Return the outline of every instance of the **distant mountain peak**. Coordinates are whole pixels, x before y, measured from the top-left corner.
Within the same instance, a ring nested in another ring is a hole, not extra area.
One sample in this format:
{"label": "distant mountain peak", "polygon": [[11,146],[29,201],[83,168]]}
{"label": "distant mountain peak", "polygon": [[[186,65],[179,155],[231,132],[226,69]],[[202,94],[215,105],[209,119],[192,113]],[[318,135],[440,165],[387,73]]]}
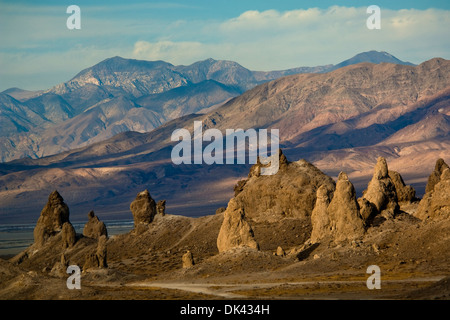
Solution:
{"label": "distant mountain peak", "polygon": [[362,52],[357,54],[351,58],[343,61],[337,65],[333,66],[332,70],[333,70],[350,65],[366,62],[371,63],[377,64],[382,63],[390,63],[397,64],[415,66],[412,63],[403,61],[397,58],[391,54],[385,51],[380,51],[372,50],[370,51]]}

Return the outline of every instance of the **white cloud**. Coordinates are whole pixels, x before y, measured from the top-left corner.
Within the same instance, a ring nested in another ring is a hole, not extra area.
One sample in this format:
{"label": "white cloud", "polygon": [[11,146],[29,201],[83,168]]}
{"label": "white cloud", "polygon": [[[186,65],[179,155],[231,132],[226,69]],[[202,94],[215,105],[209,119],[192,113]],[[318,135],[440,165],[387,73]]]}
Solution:
{"label": "white cloud", "polygon": [[337,63],[357,53],[373,49],[387,51],[402,59],[418,63],[431,58],[440,53],[449,58],[450,49],[448,29],[450,31],[450,16],[449,11],[433,9],[423,10],[381,10],[381,30],[369,30],[366,26],[366,21],[369,16],[364,6],[359,8],[334,6],[327,9],[312,8],[305,10],[296,10],[281,12],[275,10],[259,11],[246,11],[239,16],[220,23],[211,23],[202,37],[215,40],[204,42],[200,37],[194,41],[138,41],[134,47],[134,56],[145,59],[162,59],[178,64],[187,64],[206,57],[234,60],[253,70],[268,70],[281,69],[299,66],[311,66],[330,63]]}
{"label": "white cloud", "polygon": [[208,51],[207,46],[199,42],[175,42],[166,40],[153,43],[145,41],[139,41],[135,43],[132,56],[137,59],[154,60],[162,60],[176,64],[182,64],[183,62],[197,59]]}
{"label": "white cloud", "polygon": [[131,19],[129,15],[118,20],[110,20],[93,15],[99,8],[82,8],[82,30],[71,32],[64,26],[67,15],[63,12],[56,17],[54,8],[48,8],[33,16],[30,11],[21,16],[15,11],[1,13],[0,29],[5,30],[0,47],[0,68],[2,72],[1,87],[8,87],[9,79],[27,75],[31,79],[50,78],[56,74],[73,76],[82,69],[109,57],[118,55],[128,58],[151,60],[162,60],[175,64],[188,64],[207,58],[233,60],[252,70],[273,70],[304,66],[313,66],[340,62],[360,52],[371,50],[387,51],[400,59],[418,63],[436,56],[450,59],[450,11],[437,9],[419,10],[413,9],[393,10],[381,9],[381,30],[370,30],[365,26],[368,15],[365,8],[334,6],[327,9],[312,8],[303,10],[278,11],[274,10],[261,11],[251,10],[227,20],[198,19],[192,20],[187,17],[170,21],[162,16],[157,19]]}

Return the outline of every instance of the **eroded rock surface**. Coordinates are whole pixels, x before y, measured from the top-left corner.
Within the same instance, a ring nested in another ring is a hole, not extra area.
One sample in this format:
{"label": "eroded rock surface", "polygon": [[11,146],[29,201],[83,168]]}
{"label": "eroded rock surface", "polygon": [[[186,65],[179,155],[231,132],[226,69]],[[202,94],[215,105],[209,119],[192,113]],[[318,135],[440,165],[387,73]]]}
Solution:
{"label": "eroded rock surface", "polygon": [[146,225],[150,224],[153,220],[157,212],[156,205],[148,190],[143,190],[145,191],[139,193],[134,201],[130,205],[130,209],[133,215],[135,228],[138,228],[140,224]]}
{"label": "eroded rock surface", "polygon": [[83,235],[86,237],[97,239],[101,236],[103,235],[108,236],[106,225],[101,221],[99,219],[95,214],[93,210],[88,213],[88,221],[85,225],[83,231]]}
{"label": "eroded rock surface", "polygon": [[354,240],[360,238],[364,233],[364,223],[360,215],[358,202],[357,202],[355,189],[352,183],[348,180],[348,176],[342,172],[339,175],[334,194],[329,206],[328,206],[327,210],[330,221],[332,238],[337,242]]}
{"label": "eroded rock surface", "polygon": [[373,204],[378,212],[379,214],[386,209],[392,217],[399,209],[398,200],[396,190],[394,183],[390,178],[387,163],[384,157],[380,157],[377,159],[377,163],[374,169],[374,174],[371,180],[368,185],[368,189],[363,192],[363,197]]}
{"label": "eroded rock surface", "polygon": [[220,253],[238,247],[247,247],[255,249],[259,249],[259,244],[255,241],[253,231],[250,225],[245,218],[244,209],[240,208],[233,197],[229,202],[227,208],[224,213],[224,219],[217,238],[217,246]]}
{"label": "eroded rock surface", "polygon": [[49,237],[53,236],[61,231],[64,223],[69,222],[69,209],[61,196],[57,191],[53,191],[49,196],[47,202],[45,206],[42,210],[39,218],[36,224],[34,231],[34,243],[39,246],[43,245]]}
{"label": "eroded rock surface", "polygon": [[[429,218],[446,217],[450,217],[450,169],[443,159],[438,159],[435,168],[429,177],[426,190],[428,190],[420,202],[416,213],[415,214],[416,217],[423,220]],[[441,174],[438,176],[441,171]]]}

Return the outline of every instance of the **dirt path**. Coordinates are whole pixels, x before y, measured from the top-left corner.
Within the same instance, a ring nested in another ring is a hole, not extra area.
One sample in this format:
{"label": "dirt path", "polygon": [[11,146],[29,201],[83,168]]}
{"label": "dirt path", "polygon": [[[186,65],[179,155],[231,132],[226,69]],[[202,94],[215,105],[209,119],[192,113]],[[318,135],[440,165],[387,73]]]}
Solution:
{"label": "dirt path", "polygon": [[245,296],[232,293],[231,291],[237,290],[240,286],[233,285],[227,284],[202,284],[184,283],[180,282],[176,283],[150,282],[144,282],[142,283],[137,283],[129,284],[126,286],[137,287],[155,287],[169,289],[173,289],[191,292],[217,296],[222,298],[233,299],[245,298]]}
{"label": "dirt path", "polygon": [[[196,293],[206,294],[228,299],[238,299],[249,298],[249,296],[242,295],[234,293],[236,291],[249,291],[261,289],[269,289],[281,286],[306,286],[317,285],[321,286],[338,285],[362,285],[362,288],[366,287],[364,281],[352,280],[335,280],[331,281],[310,281],[288,282],[253,283],[246,284],[212,283],[198,283],[176,282],[145,282],[131,283],[126,286],[133,287],[154,287],[179,290]],[[417,284],[427,282],[436,282],[444,278],[444,276],[437,276],[433,277],[417,278],[391,280],[382,280],[383,285],[390,284]]]}

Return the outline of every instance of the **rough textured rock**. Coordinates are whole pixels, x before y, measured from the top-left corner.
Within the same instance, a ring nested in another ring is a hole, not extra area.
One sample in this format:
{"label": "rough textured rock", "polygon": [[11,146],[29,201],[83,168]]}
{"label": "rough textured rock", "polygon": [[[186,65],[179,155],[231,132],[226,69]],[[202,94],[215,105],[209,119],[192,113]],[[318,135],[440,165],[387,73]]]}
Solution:
{"label": "rough textured rock", "polygon": [[240,181],[235,187],[235,199],[237,206],[243,209],[246,217],[250,221],[275,223],[285,218],[304,219],[310,217],[316,201],[316,193],[318,188],[323,185],[329,190],[333,191],[335,187],[334,180],[323,173],[313,165],[304,160],[300,160],[295,162],[289,162],[280,150],[279,153],[279,163],[280,167],[277,173],[273,175],[260,175],[259,170],[262,164],[256,164],[252,166],[248,179]]}
{"label": "rough textured rock", "polygon": [[276,253],[277,257],[278,256],[284,257],[286,254],[284,250],[283,251],[282,247],[278,246]]}
{"label": "rough textured rock", "polygon": [[99,263],[98,260],[97,256],[95,252],[91,252],[86,255],[85,262],[82,269],[84,271],[91,269],[98,268]]}
{"label": "rough textured rock", "polygon": [[109,267],[107,265],[107,248],[106,246],[107,238],[104,234],[99,238],[98,242],[97,247],[95,252],[91,252],[86,255],[85,262],[83,266],[83,271],[90,269],[105,268]]}
{"label": "rough textured rock", "polygon": [[90,211],[88,214],[88,221],[85,225],[83,231],[83,235],[86,237],[97,239],[101,236],[103,235],[107,236],[107,229],[105,223],[99,220],[99,218],[95,215],[94,211]]}
{"label": "rough textured rock", "polygon": [[359,205],[356,199],[356,193],[353,184],[348,180],[348,176],[342,171],[339,175],[335,190],[333,196],[325,186],[321,186],[317,191],[316,205],[311,215],[312,232],[311,233],[311,243],[317,243],[325,239],[333,240],[337,242],[354,240],[360,237],[364,234],[364,221],[361,216],[359,210]]}
{"label": "rough textured rock", "polygon": [[250,225],[246,220],[244,210],[240,207],[238,205],[233,197],[229,202],[226,210],[224,213],[224,219],[220,229],[217,241],[217,247],[220,253],[238,247],[248,247],[256,249],[260,249],[258,243],[255,241],[253,231]]}
{"label": "rough textured rock", "polygon": [[106,245],[107,241],[107,236],[105,235],[101,235],[98,240],[96,255],[98,263],[98,267],[101,268],[106,268],[108,267],[107,262],[107,249]]}
{"label": "rough textured rock", "polygon": [[157,204],[156,205],[156,214],[160,215],[164,217],[166,214],[166,200],[159,200]]}
{"label": "rough textured rock", "polygon": [[374,170],[374,174],[371,180],[368,185],[368,189],[363,192],[363,197],[373,204],[378,212],[379,213],[385,210],[389,212],[390,215],[394,215],[399,209],[398,201],[395,186],[393,182],[389,176],[389,172],[387,164],[385,158],[379,157],[376,165]]}
{"label": "rough textured rock", "polygon": [[195,264],[192,252],[188,250],[182,257],[182,264],[183,268],[189,268],[193,266]]}
{"label": "rough textured rock", "polygon": [[311,215],[312,232],[311,233],[311,242],[316,243],[325,237],[329,235],[331,230],[330,222],[327,210],[331,200],[332,194],[330,190],[324,186],[320,186],[317,192],[316,203]]}
{"label": "rough textured rock", "polygon": [[165,216],[166,200],[161,200],[157,202],[156,206],[156,210],[158,215]]}
{"label": "rough textured rock", "polygon": [[242,192],[247,181],[248,180],[242,180],[238,181],[234,187],[234,196],[236,197],[238,196],[240,192]]}
{"label": "rough textured rock", "polygon": [[63,225],[61,233],[62,239],[62,246],[65,250],[65,248],[70,248],[75,244],[76,240],[76,232],[74,228],[70,222],[65,222]]}
{"label": "rough textured rock", "polygon": [[[428,192],[427,191],[419,204],[418,208],[415,214],[416,217],[423,220],[429,218],[433,218],[442,217],[446,218],[450,217],[450,169],[442,159],[439,159],[436,164],[435,169],[430,176],[427,186]],[[437,179],[437,173],[442,171],[441,175]],[[429,187],[433,186],[433,189],[429,189]]]}
{"label": "rough textured rock", "polygon": [[39,218],[36,224],[34,231],[34,243],[39,246],[42,246],[49,237],[53,236],[61,231],[62,227],[65,222],[69,222],[69,209],[61,196],[57,191],[53,191],[48,198],[48,202],[42,210]]}
{"label": "rough textured rock", "polygon": [[[257,159],[257,163],[252,166],[249,173],[248,178],[255,177],[257,177],[261,175],[261,168],[268,168],[272,165],[271,161],[269,164],[262,164],[259,157]],[[278,154],[278,171],[282,171],[286,169],[289,163],[289,162],[286,157],[283,153],[281,149],[278,149],[278,150],[277,154],[274,154],[270,156],[267,160],[268,161],[272,158],[277,156]]]}
{"label": "rough textured rock", "polygon": [[449,167],[442,158],[441,158],[436,161],[436,162],[434,170],[430,175],[428,179],[425,191],[425,193],[431,192],[434,190],[434,186],[440,181],[443,171]]}
{"label": "rough textured rock", "polygon": [[402,177],[399,173],[395,171],[389,170],[389,177],[393,183],[395,187],[398,202],[410,202],[414,200],[415,198],[415,189],[411,186],[407,185],[406,186]]}
{"label": "rough textured rock", "polygon": [[365,233],[364,223],[359,213],[359,206],[356,197],[356,193],[353,184],[348,180],[348,176],[342,172],[339,175],[336,185],[336,189],[327,210],[330,221],[332,238],[337,242],[354,240],[359,238]]}
{"label": "rough textured rock", "polygon": [[358,198],[358,203],[360,210],[360,214],[361,218],[366,222],[364,223],[369,223],[372,219],[378,213],[377,209],[373,203],[364,198]]}
{"label": "rough textured rock", "polygon": [[130,205],[130,209],[133,215],[135,228],[137,228],[139,224],[150,224],[153,220],[156,213],[156,203],[152,198],[147,190],[139,193],[134,201]]}
{"label": "rough textured rock", "polygon": [[69,265],[65,255],[64,256],[64,252],[62,255],[61,253],[61,257],[59,262],[56,262],[52,269],[51,268],[50,274],[61,277],[63,277],[67,275],[66,271],[68,266]]}

